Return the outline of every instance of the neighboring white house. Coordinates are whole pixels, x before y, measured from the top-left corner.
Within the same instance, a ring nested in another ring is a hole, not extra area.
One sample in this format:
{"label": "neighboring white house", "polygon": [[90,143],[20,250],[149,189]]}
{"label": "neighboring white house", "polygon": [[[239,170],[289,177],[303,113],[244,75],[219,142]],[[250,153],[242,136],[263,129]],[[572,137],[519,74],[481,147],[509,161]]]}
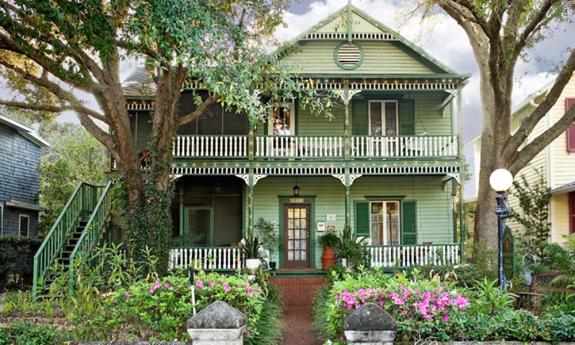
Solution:
{"label": "neighboring white house", "polygon": [[[550,203],[551,241],[563,244],[567,235],[575,233],[575,123],[573,123],[566,132],[562,134],[541,152],[523,169],[515,177],[516,181],[524,175],[529,183],[538,179],[536,171],[541,171],[552,194]],[[567,85],[556,103],[546,115],[536,126],[526,142],[532,140],[556,122],[565,112],[568,108],[575,105],[575,77]],[[466,193],[465,198],[466,202],[477,200],[477,189],[479,176],[480,148],[481,135],[466,143],[464,150],[472,178],[467,182],[465,187]],[[548,93],[551,86],[547,86],[531,95],[515,108],[512,121],[512,130],[516,130],[524,118],[529,115]],[[519,209],[518,200],[511,194],[509,199],[511,206],[515,209]],[[511,220],[510,225],[515,231],[520,230],[520,224]]]}

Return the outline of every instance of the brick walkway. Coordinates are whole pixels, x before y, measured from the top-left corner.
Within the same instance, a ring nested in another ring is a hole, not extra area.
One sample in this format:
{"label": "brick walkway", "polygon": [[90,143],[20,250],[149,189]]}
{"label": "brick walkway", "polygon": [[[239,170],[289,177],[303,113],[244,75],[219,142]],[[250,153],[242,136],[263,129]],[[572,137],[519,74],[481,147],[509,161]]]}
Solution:
{"label": "brick walkway", "polygon": [[284,337],[284,345],[320,345],[323,343],[317,339],[313,325],[313,297],[323,282],[323,278],[302,278],[285,278],[273,278],[273,283],[279,288],[284,304],[284,314],[282,320],[284,328],[283,339]]}

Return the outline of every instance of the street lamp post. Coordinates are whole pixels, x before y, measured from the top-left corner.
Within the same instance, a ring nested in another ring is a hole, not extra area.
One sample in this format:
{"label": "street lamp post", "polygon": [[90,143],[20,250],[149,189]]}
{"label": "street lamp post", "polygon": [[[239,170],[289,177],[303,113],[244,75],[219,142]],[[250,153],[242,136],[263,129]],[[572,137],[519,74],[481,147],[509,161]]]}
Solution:
{"label": "street lamp post", "polygon": [[496,201],[497,199],[496,213],[498,220],[498,274],[499,286],[501,289],[505,289],[507,284],[506,277],[503,268],[503,235],[505,227],[505,223],[507,218],[511,217],[512,211],[508,205],[507,200],[507,191],[511,186],[513,182],[513,176],[507,169],[495,169],[490,176],[490,186],[497,192]]}

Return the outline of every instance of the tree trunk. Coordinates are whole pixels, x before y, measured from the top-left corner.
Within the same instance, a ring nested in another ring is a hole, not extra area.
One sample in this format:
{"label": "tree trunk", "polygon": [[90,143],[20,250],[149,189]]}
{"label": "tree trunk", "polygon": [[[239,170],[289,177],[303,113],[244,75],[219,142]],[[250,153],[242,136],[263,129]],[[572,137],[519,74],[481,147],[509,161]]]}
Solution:
{"label": "tree trunk", "polygon": [[506,168],[505,160],[501,156],[508,134],[504,129],[509,127],[509,118],[506,114],[507,110],[495,107],[495,97],[488,72],[484,72],[487,68],[483,68],[480,77],[480,91],[483,115],[484,120],[481,139],[481,154],[477,204],[475,218],[473,256],[474,261],[485,269],[492,268],[498,243],[497,226],[497,217],[495,212],[496,202],[495,198],[496,194],[491,188],[489,181],[490,174],[497,168]]}
{"label": "tree trunk", "polygon": [[[133,258],[137,265],[143,269],[143,274],[154,272],[164,274],[168,271],[172,224],[171,209],[173,194],[170,183],[157,183],[157,177],[169,176],[171,164],[151,164],[150,170],[143,170],[138,162],[137,172],[132,169],[133,173],[123,174],[127,197],[127,213],[128,225],[126,237],[126,242],[129,256]],[[151,160],[159,159],[152,154]]]}

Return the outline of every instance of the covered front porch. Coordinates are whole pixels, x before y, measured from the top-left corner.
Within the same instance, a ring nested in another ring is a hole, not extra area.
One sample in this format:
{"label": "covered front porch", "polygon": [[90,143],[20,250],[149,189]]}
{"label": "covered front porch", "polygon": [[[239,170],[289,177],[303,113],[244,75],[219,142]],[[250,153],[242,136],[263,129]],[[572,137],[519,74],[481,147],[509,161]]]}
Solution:
{"label": "covered front porch", "polygon": [[[174,208],[174,235],[170,257],[171,268],[182,267],[210,270],[236,270],[244,267],[244,258],[238,244],[249,227],[253,227],[256,220],[262,218],[272,224],[280,242],[277,248],[264,247],[272,251],[271,260],[278,264],[278,268],[321,269],[322,247],[319,243],[319,237],[333,228],[339,234],[348,223],[356,236],[364,239],[372,268],[399,269],[422,266],[442,266],[460,264],[462,251],[456,224],[456,181],[441,175],[419,176],[355,176],[353,186],[345,187],[343,176],[260,176],[252,189],[246,182],[250,176],[235,176],[183,176],[176,181],[177,197]],[[299,187],[299,195],[294,195],[294,186]]]}

